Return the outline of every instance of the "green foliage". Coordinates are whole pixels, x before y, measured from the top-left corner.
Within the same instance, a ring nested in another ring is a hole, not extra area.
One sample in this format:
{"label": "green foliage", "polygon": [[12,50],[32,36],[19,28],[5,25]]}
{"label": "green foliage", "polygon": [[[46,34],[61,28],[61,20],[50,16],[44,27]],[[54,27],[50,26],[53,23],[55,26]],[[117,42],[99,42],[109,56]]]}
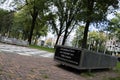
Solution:
{"label": "green foliage", "polygon": [[0,9],[0,33],[5,36],[6,33],[6,36],[9,36],[10,30],[12,26],[13,22],[14,12],[11,11],[10,13],[9,11],[2,9]]}
{"label": "green foliage", "polygon": [[[13,0],[14,2],[15,8],[17,5],[17,10],[21,10],[15,14],[14,24],[12,28],[10,26],[12,32],[10,36],[17,37],[18,34],[21,38],[26,39],[28,38],[28,40],[31,44],[31,39],[36,39],[40,36],[42,35],[46,35],[48,29],[47,27],[48,25],[52,26],[53,32],[55,32],[57,34],[58,38],[63,34],[64,35],[63,42],[62,44],[64,45],[67,38],[76,25],[82,21],[82,22],[86,23],[87,27],[85,26],[84,36],[84,42],[86,42],[87,38],[87,35],[90,23],[100,23],[106,21],[106,16],[110,11],[111,10],[110,6],[114,7],[112,8],[117,8],[118,6],[118,0],[106,0],[108,1],[100,0]],[[9,27],[8,30],[3,33],[8,32],[9,32]],[[8,22],[11,23],[12,19]],[[82,40],[80,38],[80,44]],[[48,22],[49,20],[49,24],[47,24]],[[8,0],[3,0],[6,1]],[[7,26],[9,26],[8,24]],[[87,44],[83,44],[85,45]],[[22,35],[24,36],[21,36]]]}
{"label": "green foliage", "polygon": [[[107,37],[104,32],[98,32],[94,31],[87,33],[89,34],[88,41],[89,45],[88,46],[89,48],[91,44],[91,49],[93,50],[97,50],[98,48],[99,47],[99,51],[102,52],[104,51],[105,46],[104,45],[106,44],[104,44],[107,39]],[[72,45],[76,47],[81,47],[83,37],[84,33],[84,26],[80,26],[76,31],[75,36],[72,42]],[[99,46],[98,46],[98,45],[99,45]]]}
{"label": "green foliage", "polygon": [[115,36],[114,37],[116,36],[118,39],[119,41],[120,39],[120,13],[116,13],[114,18],[110,20],[109,27],[106,29]]}
{"label": "green foliage", "polygon": [[91,39],[91,38],[97,42],[98,42],[102,43],[106,41],[107,37],[104,32],[103,32],[91,31],[93,32],[89,32],[89,39]]}
{"label": "green foliage", "polygon": [[[11,37],[20,38],[24,39],[25,40],[28,38],[28,34],[30,26],[30,21],[31,23],[30,16],[26,14],[24,10],[22,10],[20,11],[15,13],[14,18],[13,27],[11,28],[12,32],[11,33]],[[19,37],[19,35],[22,35],[22,37]]]}
{"label": "green foliage", "polygon": [[104,32],[100,32],[92,31],[93,32],[89,32],[88,42],[91,47],[92,50],[99,50],[99,52],[103,52],[105,47],[105,43],[104,45],[105,41],[106,43],[107,37]]}
{"label": "green foliage", "polygon": [[120,80],[120,77],[115,77],[117,78],[108,78],[108,80]]}
{"label": "green foliage", "polygon": [[94,73],[90,72],[85,72],[81,74],[81,76],[86,77],[94,77],[95,76]]}
{"label": "green foliage", "polygon": [[81,47],[82,43],[82,41],[84,33],[84,26],[79,26],[76,30],[75,36],[72,42],[72,45],[75,47]]}
{"label": "green foliage", "polygon": [[115,66],[115,71],[119,73],[120,73],[120,62],[118,62],[116,68]]}
{"label": "green foliage", "polygon": [[5,15],[9,13],[8,12],[7,10],[0,9],[0,31],[3,27],[3,23],[4,25],[3,20]]}
{"label": "green foliage", "polygon": [[96,22],[94,23],[101,21],[99,22],[106,20],[106,15],[107,17],[108,13],[113,11],[114,10],[109,8],[111,5],[114,9],[118,8],[118,0],[106,0],[108,1],[100,0],[89,0],[91,1],[87,0],[82,0],[82,2],[83,2],[81,6],[82,6],[82,11],[80,11],[84,14],[81,14],[82,19],[84,19],[84,21],[88,20],[88,18],[90,22]]}
{"label": "green foliage", "polygon": [[45,79],[48,79],[50,77],[46,74],[45,74],[41,76]]}
{"label": "green foliage", "polygon": [[83,36],[82,48],[87,48],[87,38],[90,24],[93,23],[100,25],[98,24],[104,22],[107,20],[106,17],[108,13],[108,11],[111,12],[110,10],[112,9],[108,7],[110,7],[110,6],[114,8],[117,8],[118,6],[118,0],[113,0],[115,1],[111,0],[106,0],[108,1],[100,0],[84,0],[80,1],[82,2],[81,14],[80,19],[81,17],[82,21],[84,21],[86,25],[85,24],[84,38]]}
{"label": "green foliage", "polygon": [[[31,43],[31,41],[33,37],[34,30],[35,30],[35,26],[39,26],[38,25],[43,27],[45,24],[46,26],[45,21],[45,16],[47,15],[45,15],[48,8],[47,4],[48,0],[26,0],[26,6],[25,10],[28,11],[29,15],[30,13],[31,19],[31,26],[29,31],[29,35],[28,40],[30,45]],[[39,30],[38,32],[37,29],[35,33],[39,33],[40,35]],[[39,35],[37,34],[37,36],[41,36]],[[39,24],[38,22],[39,20]]]}
{"label": "green foliage", "polygon": [[[46,11],[48,7],[47,6],[45,3],[46,3],[46,0],[29,0],[23,1],[23,4],[19,5],[21,2],[22,1],[16,0],[16,2],[14,2],[15,4],[19,6],[18,9],[20,8],[20,10],[19,11],[15,13],[14,23],[12,28],[12,32],[13,31],[11,35],[12,37],[16,37],[21,38],[25,40],[29,39],[33,40],[33,39],[37,40],[40,36],[44,36],[47,35],[48,28],[46,24],[47,18]],[[30,35],[32,36],[30,39]],[[32,33],[31,31],[32,29]]]}

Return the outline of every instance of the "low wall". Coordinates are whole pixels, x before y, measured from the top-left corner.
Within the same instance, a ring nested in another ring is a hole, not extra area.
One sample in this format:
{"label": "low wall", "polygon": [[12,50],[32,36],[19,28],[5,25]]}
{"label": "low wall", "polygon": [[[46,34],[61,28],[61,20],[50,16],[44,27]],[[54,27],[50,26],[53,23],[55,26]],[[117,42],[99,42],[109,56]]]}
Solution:
{"label": "low wall", "polygon": [[113,56],[101,53],[99,53],[91,51],[85,49],[81,49],[69,47],[63,46],[56,46],[56,52],[55,50],[54,60],[62,64],[78,69],[98,69],[111,68],[115,67],[117,63],[117,58]]}
{"label": "low wall", "polygon": [[0,42],[1,42],[9,44],[19,45],[24,46],[28,46],[28,42],[27,41],[19,40],[15,38],[10,38],[4,37],[0,37]]}

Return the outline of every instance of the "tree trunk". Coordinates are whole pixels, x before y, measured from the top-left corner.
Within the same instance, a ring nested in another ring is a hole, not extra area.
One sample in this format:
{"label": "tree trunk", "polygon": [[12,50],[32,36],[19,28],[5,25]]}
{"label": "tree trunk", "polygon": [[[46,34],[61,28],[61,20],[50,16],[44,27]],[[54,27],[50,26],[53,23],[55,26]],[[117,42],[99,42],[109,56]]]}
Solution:
{"label": "tree trunk", "polygon": [[65,44],[67,38],[67,35],[64,35],[63,42],[62,40],[62,45],[66,45]]}
{"label": "tree trunk", "polygon": [[38,13],[36,13],[33,17],[31,27],[29,36],[28,40],[30,46],[32,38],[32,37],[35,26],[35,24]]}
{"label": "tree trunk", "polygon": [[94,0],[87,0],[88,2],[87,8],[88,10],[87,14],[87,18],[85,27],[83,39],[82,44],[82,48],[86,48],[87,50],[87,39],[89,27],[90,23],[92,20],[92,18],[90,16],[92,15],[94,3]]}
{"label": "tree trunk", "polygon": [[69,34],[68,31],[69,28],[73,19],[71,19],[71,20],[67,22],[67,19],[66,22],[66,26],[65,33],[63,38],[62,45],[65,45],[66,40]]}
{"label": "tree trunk", "polygon": [[57,39],[54,47],[55,49],[55,47],[58,43],[60,37],[62,33],[63,24],[62,23],[62,19],[61,22],[60,27],[60,31],[58,31],[57,35]]}
{"label": "tree trunk", "polygon": [[29,36],[28,41],[30,46],[31,42],[32,36],[33,35],[33,31],[35,24],[35,22],[33,18],[32,23]]}
{"label": "tree trunk", "polygon": [[56,41],[55,46],[57,45],[60,37],[60,34],[59,34]]}
{"label": "tree trunk", "polygon": [[91,21],[87,20],[86,23],[85,27],[83,40],[82,43],[82,48],[87,48],[87,39],[88,33],[90,22]]}
{"label": "tree trunk", "polygon": [[66,39],[67,39],[68,27],[66,27],[65,33],[63,38],[62,45],[65,45]]}

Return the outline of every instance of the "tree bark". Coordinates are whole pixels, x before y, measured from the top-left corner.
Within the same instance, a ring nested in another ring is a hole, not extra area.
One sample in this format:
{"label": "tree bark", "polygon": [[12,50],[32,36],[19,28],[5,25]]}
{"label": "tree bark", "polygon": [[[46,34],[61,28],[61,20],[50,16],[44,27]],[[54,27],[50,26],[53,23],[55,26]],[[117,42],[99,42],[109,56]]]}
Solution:
{"label": "tree bark", "polygon": [[62,40],[62,45],[66,45],[65,44],[67,38],[67,35],[64,35],[63,42]]}
{"label": "tree bark", "polygon": [[82,48],[86,48],[87,50],[87,38],[88,34],[89,26],[92,20],[92,17],[91,16],[93,11],[94,1],[95,0],[87,0],[88,4],[87,5],[87,18],[85,27],[83,39],[82,44]]}
{"label": "tree bark", "polygon": [[35,27],[36,19],[38,15],[38,12],[36,12],[32,17],[32,22],[30,32],[28,40],[30,46],[31,42],[33,33]]}
{"label": "tree bark", "polygon": [[66,28],[65,33],[63,38],[62,45],[66,45],[65,44],[67,37],[68,30],[68,26],[66,26]]}
{"label": "tree bark", "polygon": [[84,33],[82,44],[82,48],[87,48],[87,39],[88,33],[90,22],[89,20],[87,21],[86,22]]}
{"label": "tree bark", "polygon": [[58,35],[55,45],[55,47],[58,43],[60,36],[61,35]]}
{"label": "tree bark", "polygon": [[[57,33],[57,39],[54,47],[55,49],[55,47],[58,43],[59,39],[61,35],[64,31],[62,31],[63,29],[62,30],[63,26],[62,20],[60,20],[61,22],[60,27],[60,31],[56,31]],[[55,25],[55,27],[56,27],[56,26]]]}

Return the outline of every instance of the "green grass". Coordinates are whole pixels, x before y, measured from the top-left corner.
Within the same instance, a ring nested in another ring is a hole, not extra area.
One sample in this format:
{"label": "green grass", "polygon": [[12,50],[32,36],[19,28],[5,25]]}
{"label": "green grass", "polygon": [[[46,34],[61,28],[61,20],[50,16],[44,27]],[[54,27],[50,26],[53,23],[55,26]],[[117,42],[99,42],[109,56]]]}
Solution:
{"label": "green grass", "polygon": [[[113,70],[119,74],[120,74],[120,62],[118,62],[116,68],[115,66],[115,70]],[[111,77],[103,79],[105,80],[120,80],[120,76],[119,77],[115,77],[113,78]]]}
{"label": "green grass", "polygon": [[44,78],[47,79],[49,78],[49,76],[45,74],[41,76]]}
{"label": "green grass", "polygon": [[119,73],[120,73],[120,62],[118,62],[116,68],[115,66],[115,71]]}
{"label": "green grass", "polygon": [[105,80],[120,80],[120,77],[115,77],[117,78],[109,78]]}
{"label": "green grass", "polygon": [[86,77],[94,77],[94,74],[91,72],[84,72],[86,73],[82,73],[81,76]]}
{"label": "green grass", "polygon": [[28,47],[32,48],[42,50],[54,53],[55,52],[54,48],[42,47],[43,46],[31,45]]}
{"label": "green grass", "polygon": [[116,68],[120,70],[120,62],[118,62]]}

